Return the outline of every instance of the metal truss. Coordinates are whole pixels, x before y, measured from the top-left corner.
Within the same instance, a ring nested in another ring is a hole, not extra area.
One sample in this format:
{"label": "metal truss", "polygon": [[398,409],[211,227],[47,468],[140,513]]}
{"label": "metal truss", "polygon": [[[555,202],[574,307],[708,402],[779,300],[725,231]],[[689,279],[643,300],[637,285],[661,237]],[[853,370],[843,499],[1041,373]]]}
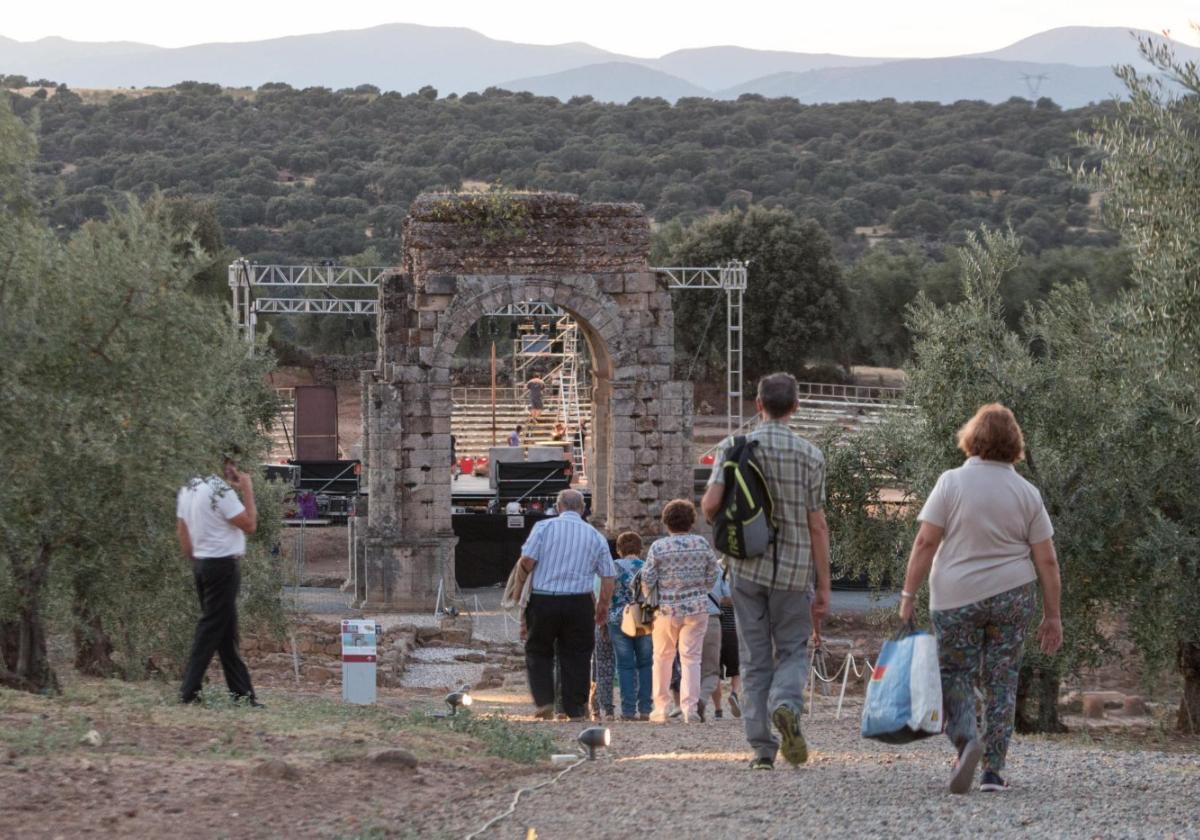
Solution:
{"label": "metal truss", "polygon": [[[228,282],[232,292],[234,322],[244,333],[249,342],[253,342],[258,314],[303,314],[361,316],[378,316],[378,300],[327,297],[323,299],[295,298],[254,298],[255,287],[330,288],[377,288],[383,275],[395,270],[388,267],[363,267],[296,265],[257,265],[241,258],[229,266]],[[726,295],[727,325],[727,423],[730,434],[743,426],[744,379],[743,374],[743,296],[747,286],[747,265],[737,259],[719,266],[699,267],[656,267],[651,270],[667,278],[668,290],[700,289],[725,291]],[[521,316],[564,317],[567,311],[549,302],[529,301],[510,304],[487,313],[492,316]]]}
{"label": "metal truss", "polygon": [[378,314],[378,301],[373,299],[362,300],[329,298],[325,299],[293,298],[258,298],[253,301],[256,314],[290,314],[361,315],[373,316]]}
{"label": "metal truss", "polygon": [[747,271],[746,264],[738,260],[733,260],[726,264],[714,267],[655,267],[653,271],[668,278],[668,289],[720,289],[728,291],[745,290],[747,286]]}
{"label": "metal truss", "polygon": [[714,267],[662,267],[653,269],[656,273],[666,276],[668,289],[675,290],[692,289],[723,290],[726,294],[727,328],[727,432],[732,435],[743,426],[744,379],[743,296],[747,286],[747,264],[739,260],[732,260],[722,265]]}
{"label": "metal truss", "polygon": [[487,316],[508,316],[561,318],[568,314],[565,310],[551,303],[540,301],[527,301],[509,304],[487,312]]}
{"label": "metal truss", "polygon": [[364,267],[297,265],[249,265],[249,269],[252,286],[304,287],[376,288],[383,274],[395,270],[384,267]]}

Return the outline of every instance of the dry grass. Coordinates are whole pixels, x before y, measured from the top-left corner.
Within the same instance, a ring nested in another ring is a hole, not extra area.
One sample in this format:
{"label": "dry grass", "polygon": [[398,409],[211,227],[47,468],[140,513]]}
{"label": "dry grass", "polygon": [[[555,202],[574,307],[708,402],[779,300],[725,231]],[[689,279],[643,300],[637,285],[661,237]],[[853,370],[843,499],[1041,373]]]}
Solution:
{"label": "dry grass", "polygon": [[[525,774],[546,772],[553,743],[544,729],[486,716],[468,716],[454,723],[432,718],[427,711],[439,705],[433,696],[390,698],[388,705],[348,706],[332,693],[268,690],[261,693],[266,709],[237,705],[220,695],[197,707],[177,704],[174,685],[81,679],[64,674],[64,695],[43,697],[0,689],[0,837],[78,836],[98,829],[107,836],[400,837],[458,836],[500,809]],[[420,762],[416,770],[371,761],[374,748],[404,748]],[[83,739],[93,729],[102,737],[98,747]]]}

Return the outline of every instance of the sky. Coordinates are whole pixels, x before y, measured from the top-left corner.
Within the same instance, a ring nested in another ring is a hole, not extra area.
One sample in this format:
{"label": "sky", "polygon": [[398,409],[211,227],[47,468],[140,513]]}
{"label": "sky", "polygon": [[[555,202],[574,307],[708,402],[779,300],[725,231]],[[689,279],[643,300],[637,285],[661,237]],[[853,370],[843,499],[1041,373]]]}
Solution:
{"label": "sky", "polygon": [[[50,15],[39,4],[12,2],[0,18],[0,36],[26,41],[53,35],[84,41],[128,40],[170,47],[217,41],[245,41],[396,23],[468,27],[493,38],[541,45],[582,41],[609,51],[652,58],[680,48],[731,44],[748,48],[898,57],[949,55],[993,50],[1040,31],[1066,25],[1118,26],[1159,32],[1167,28],[1177,40],[1200,45],[1200,37],[1188,24],[1200,18],[1200,0],[992,0],[983,3],[966,0],[855,0],[846,3],[823,0],[668,0],[610,0],[589,3],[567,0],[422,0],[351,0],[341,4],[244,0],[207,0],[202,4],[171,4],[156,0],[57,0]],[[172,6],[190,11],[187,15],[170,13]]]}

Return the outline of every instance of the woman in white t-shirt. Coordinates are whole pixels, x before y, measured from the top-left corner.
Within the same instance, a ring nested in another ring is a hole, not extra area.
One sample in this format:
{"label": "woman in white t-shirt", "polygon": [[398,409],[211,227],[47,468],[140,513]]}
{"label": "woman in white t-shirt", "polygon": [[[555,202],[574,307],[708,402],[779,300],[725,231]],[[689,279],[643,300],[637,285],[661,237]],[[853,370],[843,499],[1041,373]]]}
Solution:
{"label": "woman in white t-shirt", "polygon": [[[1011,410],[995,403],[982,406],[958,433],[958,447],[969,457],[962,466],[942,473],[919,515],[920,527],[909,558],[899,613],[905,622],[913,618],[915,593],[929,575],[931,619],[937,636],[947,734],[959,753],[949,787],[955,794],[969,791],[977,764],[983,760],[981,791],[1004,791],[1008,786],[1001,775],[1014,724],[1018,676],[1026,630],[1037,606],[1037,581],[1042,585],[1043,618],[1036,634],[1042,651],[1051,656],[1062,643],[1059,569],[1052,539],[1053,530],[1039,491],[1016,472],[1013,465],[1024,458],[1024,437]],[[986,730],[978,733],[973,686],[977,679],[987,696]]]}

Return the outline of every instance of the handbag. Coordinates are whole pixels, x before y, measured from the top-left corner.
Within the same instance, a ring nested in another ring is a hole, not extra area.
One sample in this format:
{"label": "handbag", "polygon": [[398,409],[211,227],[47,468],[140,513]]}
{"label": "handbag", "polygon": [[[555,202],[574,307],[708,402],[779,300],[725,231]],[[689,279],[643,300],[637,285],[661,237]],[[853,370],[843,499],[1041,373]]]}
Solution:
{"label": "handbag", "polygon": [[630,586],[634,600],[623,608],[620,627],[623,634],[630,637],[650,635],[658,602],[656,583],[654,590],[648,598],[642,594],[640,571],[633,579]]}
{"label": "handbag", "polygon": [[632,603],[627,605],[623,608],[620,629],[625,636],[634,637],[649,635],[652,631],[652,627],[654,615],[654,610],[646,605]]}

